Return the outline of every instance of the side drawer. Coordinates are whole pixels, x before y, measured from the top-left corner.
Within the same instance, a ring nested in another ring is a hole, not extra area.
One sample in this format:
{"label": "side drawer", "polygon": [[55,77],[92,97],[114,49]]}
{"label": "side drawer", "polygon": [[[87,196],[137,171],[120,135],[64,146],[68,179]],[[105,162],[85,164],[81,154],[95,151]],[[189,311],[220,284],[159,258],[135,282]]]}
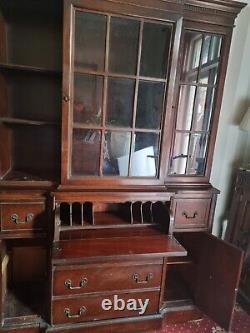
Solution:
{"label": "side drawer", "polygon": [[[140,316],[157,313],[159,306],[159,292],[155,291],[151,291],[147,292],[126,293],[112,294],[105,294],[102,296],[89,295],[85,297],[77,297],[53,301],[52,308],[53,317],[52,322],[54,324],[76,323],[81,322],[105,319],[129,317]],[[140,304],[144,304],[142,308]]]}
{"label": "side drawer", "polygon": [[162,272],[162,266],[159,261],[155,264],[141,264],[143,263],[137,264],[131,263],[115,264],[118,266],[116,267],[106,264],[102,266],[97,264],[93,265],[87,265],[77,266],[77,268],[64,266],[65,267],[56,268],[53,277],[53,293],[55,296],[64,295],[80,294],[88,292],[96,292],[118,290],[150,288],[160,288]]}
{"label": "side drawer", "polygon": [[39,230],[44,229],[44,225],[46,220],[45,215],[45,203],[5,203],[1,205],[1,231],[32,230],[36,229]]}
{"label": "side drawer", "polygon": [[209,222],[209,215],[211,203],[211,198],[180,198],[176,199],[175,198],[174,211],[175,229],[190,229],[195,228],[200,229],[204,229],[208,228]]}

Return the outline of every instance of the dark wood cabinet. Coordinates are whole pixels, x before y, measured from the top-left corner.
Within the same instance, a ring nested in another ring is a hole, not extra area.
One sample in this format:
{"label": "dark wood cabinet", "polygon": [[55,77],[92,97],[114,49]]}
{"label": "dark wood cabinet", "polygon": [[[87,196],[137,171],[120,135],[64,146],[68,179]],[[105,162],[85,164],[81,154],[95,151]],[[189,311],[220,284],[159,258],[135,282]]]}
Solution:
{"label": "dark wood cabinet", "polygon": [[228,227],[226,231],[226,240],[230,242],[245,252],[244,261],[241,278],[239,290],[239,297],[243,305],[249,310],[250,300],[250,291],[249,287],[250,273],[249,261],[250,249],[250,172],[246,170],[238,170],[236,176],[233,195],[230,212],[229,218],[229,222]]}
{"label": "dark wood cabinet", "polygon": [[[242,252],[210,235],[218,192],[209,182],[214,147],[234,21],[244,4],[229,0],[190,1],[112,0],[1,0],[0,5],[0,257],[0,308],[1,332],[44,332],[73,333],[138,332],[160,329],[164,322],[177,322],[199,317],[202,310],[224,328],[230,329],[234,304],[242,262]],[[110,305],[117,296],[125,307],[122,312],[113,308],[103,309],[102,302],[107,299]],[[145,310],[133,301],[146,303]]]}

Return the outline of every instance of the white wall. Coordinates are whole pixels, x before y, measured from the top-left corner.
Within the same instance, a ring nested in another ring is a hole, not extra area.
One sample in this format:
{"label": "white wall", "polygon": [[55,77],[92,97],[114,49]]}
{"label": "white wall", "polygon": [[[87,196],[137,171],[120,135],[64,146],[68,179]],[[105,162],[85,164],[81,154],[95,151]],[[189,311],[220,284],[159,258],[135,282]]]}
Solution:
{"label": "white wall", "polygon": [[239,124],[248,106],[250,106],[250,0],[248,0],[248,6],[241,12],[236,21],[236,27],[234,30],[231,50],[229,58],[229,62],[222,105],[217,138],[211,177],[211,183],[222,192],[218,198],[218,203],[216,208],[213,233],[217,235],[220,235],[222,221],[227,215],[231,200],[233,176],[236,168],[240,166],[245,160],[250,159],[250,136],[239,129]]}

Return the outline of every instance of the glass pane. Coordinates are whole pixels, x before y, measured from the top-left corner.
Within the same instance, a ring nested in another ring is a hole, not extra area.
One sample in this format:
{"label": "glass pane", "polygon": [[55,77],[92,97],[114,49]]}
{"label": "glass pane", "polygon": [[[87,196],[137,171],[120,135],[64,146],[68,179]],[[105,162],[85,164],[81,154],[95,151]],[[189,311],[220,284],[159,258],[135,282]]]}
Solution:
{"label": "glass pane", "polygon": [[89,75],[84,75],[76,74],[74,81],[74,122],[81,122],[85,124],[101,124],[102,111],[103,89],[103,77],[99,76]]}
{"label": "glass pane", "polygon": [[72,175],[99,175],[99,161],[100,157],[101,137],[101,132],[96,130],[78,129],[73,129],[72,152]]}
{"label": "glass pane", "polygon": [[140,75],[144,76],[149,77],[165,78],[167,73],[167,67],[168,63],[169,51],[171,43],[171,33],[172,29],[170,26],[158,24],[150,23],[144,23],[142,50]]}
{"label": "glass pane", "polygon": [[192,120],[193,111],[194,107],[194,102],[196,90],[196,86],[186,86],[184,85],[180,87],[180,93],[178,111],[176,128],[179,130],[191,130]]}
{"label": "glass pane", "polygon": [[205,134],[196,133],[192,134],[186,133],[176,133],[174,150],[172,158],[172,162],[170,172],[170,174],[189,175],[203,175],[205,170],[206,155],[208,136]]}
{"label": "glass pane", "polygon": [[203,134],[192,134],[190,138],[189,151],[189,156],[187,168],[186,173],[188,175],[203,175],[204,173],[206,160],[207,140],[207,135]]}
{"label": "glass pane", "polygon": [[106,121],[109,126],[131,127],[132,121],[133,108],[134,100],[135,84],[135,80],[127,79],[120,79],[110,78],[108,82],[108,90],[107,113],[107,117]]}
{"label": "glass pane", "polygon": [[207,64],[209,60],[209,53],[210,49],[211,37],[210,35],[206,35],[204,38],[203,43],[202,53],[201,60],[201,65]]}
{"label": "glass pane", "polygon": [[184,41],[184,56],[183,69],[181,77],[182,82],[188,82],[195,83],[197,82],[198,72],[201,54],[202,42],[202,34],[198,32],[187,31],[185,32]]}
{"label": "glass pane", "polygon": [[90,70],[104,70],[105,54],[106,32],[106,27],[107,17],[104,15],[95,14],[77,11],[75,17],[75,52],[74,56],[75,60],[75,66]]}
{"label": "glass pane", "polygon": [[196,100],[193,118],[193,124],[192,129],[195,131],[208,131],[209,129],[210,121],[212,112],[214,96],[214,88],[202,87],[198,87],[197,90]]}
{"label": "glass pane", "polygon": [[112,17],[111,20],[110,43],[109,66],[109,70],[112,72],[128,74],[136,74],[138,53],[138,49],[139,35],[140,25],[138,21],[121,18],[116,18]]}
{"label": "glass pane", "polygon": [[188,157],[188,152],[189,140],[190,134],[188,133],[176,133],[175,140],[174,149],[172,157],[171,165],[170,174],[179,174],[183,175],[186,173],[186,169]]}
{"label": "glass pane", "polygon": [[158,171],[159,153],[159,135],[154,133],[140,133],[136,132],[135,135],[135,143],[133,148],[133,152],[131,158],[131,171],[130,175],[138,177],[156,177]]}
{"label": "glass pane", "polygon": [[212,36],[211,39],[211,43],[209,55],[209,60],[212,61],[217,59],[220,58],[221,48],[222,40],[222,36]]}
{"label": "glass pane", "polygon": [[158,129],[160,128],[163,111],[163,104],[165,83],[156,83],[141,81],[139,84],[138,101],[137,105],[136,126],[137,128]]}
{"label": "glass pane", "polygon": [[206,35],[204,38],[202,53],[201,60],[201,69],[199,75],[199,82],[212,85],[216,84],[217,79],[218,69],[220,57],[221,42],[222,38],[220,36],[216,36]]}
{"label": "glass pane", "polygon": [[104,175],[111,175],[128,176],[129,157],[131,141],[131,133],[129,132],[107,131],[105,134],[105,139],[103,157],[104,155],[103,172]]}

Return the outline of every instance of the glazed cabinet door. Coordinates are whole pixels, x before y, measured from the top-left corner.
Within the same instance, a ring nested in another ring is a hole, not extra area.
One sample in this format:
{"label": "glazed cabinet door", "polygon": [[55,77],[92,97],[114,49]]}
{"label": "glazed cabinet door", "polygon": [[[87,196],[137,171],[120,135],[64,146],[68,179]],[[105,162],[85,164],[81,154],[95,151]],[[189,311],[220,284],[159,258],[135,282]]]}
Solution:
{"label": "glazed cabinet door", "polygon": [[205,31],[200,29],[198,25],[193,26],[188,23],[184,23],[184,27],[181,39],[180,64],[176,84],[174,108],[176,109],[174,116],[174,121],[175,125],[173,129],[171,155],[169,160],[168,181],[186,181],[201,182],[208,181],[210,172],[214,145],[216,137],[218,117],[220,111],[220,107],[227,63],[228,53],[231,37],[230,31],[225,29],[224,30],[217,27],[207,26]]}
{"label": "glazed cabinet door", "polygon": [[237,292],[242,267],[243,253],[241,250],[223,241],[208,233],[188,233],[184,234],[180,233],[175,236],[188,251],[194,261],[195,267],[191,281],[195,281],[194,288],[194,301],[201,311],[207,315],[224,329],[230,331]]}
{"label": "glazed cabinet door", "polygon": [[[64,30],[64,62],[63,105],[62,182],[70,184],[109,184],[110,182],[118,184],[146,184],[150,185],[163,183],[164,179],[163,164],[166,164],[164,136],[164,124],[169,92],[169,76],[171,67],[173,48],[178,49],[178,39],[176,35],[177,23],[169,20],[162,10],[154,10],[154,16],[146,14],[144,6],[135,4],[128,7],[125,2],[120,4],[114,2],[111,7],[108,1],[101,1],[102,5],[97,11],[96,5],[91,1],[83,0],[65,0]],[[161,21],[157,20],[159,14]]]}

